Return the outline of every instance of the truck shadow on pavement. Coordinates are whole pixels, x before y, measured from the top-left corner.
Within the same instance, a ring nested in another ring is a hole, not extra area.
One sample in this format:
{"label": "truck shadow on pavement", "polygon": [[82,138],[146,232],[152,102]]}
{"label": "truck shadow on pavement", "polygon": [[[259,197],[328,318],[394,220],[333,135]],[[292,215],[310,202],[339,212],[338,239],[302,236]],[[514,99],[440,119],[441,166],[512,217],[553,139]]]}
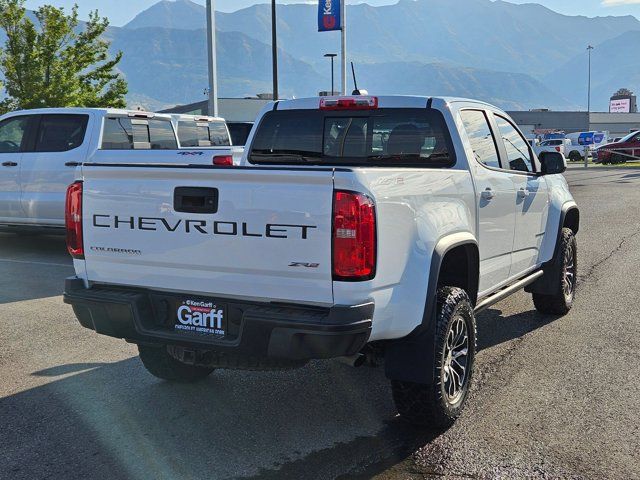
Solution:
{"label": "truck shadow on pavement", "polygon": [[32,373],[32,377],[49,383],[0,399],[0,447],[3,453],[0,468],[10,478],[187,478],[333,478],[385,460],[398,462],[432,437],[404,425],[396,418],[389,388],[383,370],[364,367],[356,369],[334,362],[313,362],[300,370],[268,373],[217,371],[205,381],[195,384],[171,384],[155,379],[144,370],[136,357],[110,364],[88,363],[63,365]]}
{"label": "truck shadow on pavement", "polygon": [[533,331],[552,323],[560,318],[556,316],[539,314],[536,310],[532,310],[511,315],[507,314],[503,315],[502,311],[495,308],[491,308],[477,316],[477,344],[478,352],[523,336]]}
{"label": "truck shadow on pavement", "polygon": [[[136,357],[113,363],[81,363],[55,366],[30,374],[49,383],[0,399],[0,444],[3,454],[0,464],[0,478],[125,478],[129,479],[166,478],[216,478],[295,479],[368,478],[405,459],[416,450],[434,439],[437,434],[406,425],[396,417],[389,387],[382,368],[351,368],[335,362],[313,362],[300,370],[266,373],[231,371],[217,371],[205,381],[195,384],[171,384],[156,379],[146,372]],[[553,317],[542,317],[533,311],[501,318],[496,309],[482,315],[479,321],[480,349],[507,341],[553,321]]]}

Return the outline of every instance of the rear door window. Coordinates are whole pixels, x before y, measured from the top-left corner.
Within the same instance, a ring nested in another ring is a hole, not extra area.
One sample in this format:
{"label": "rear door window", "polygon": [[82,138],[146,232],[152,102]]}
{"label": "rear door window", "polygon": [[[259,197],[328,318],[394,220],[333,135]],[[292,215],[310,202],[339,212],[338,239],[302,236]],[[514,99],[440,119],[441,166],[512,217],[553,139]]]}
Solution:
{"label": "rear door window", "polygon": [[35,152],[62,152],[72,150],[82,145],[85,136],[89,115],[63,114],[49,114],[42,115],[36,135]]}
{"label": "rear door window", "polygon": [[27,127],[29,120],[29,116],[22,116],[5,119],[0,123],[0,153],[16,153],[23,150],[23,144],[25,140]]}
{"label": "rear door window", "polygon": [[186,120],[182,120],[178,122],[178,136],[181,147],[197,147],[220,146],[231,146],[230,136],[225,123],[221,121],[205,122],[201,122]]}
{"label": "rear door window", "polygon": [[499,157],[494,137],[489,126],[487,117],[483,111],[476,110],[461,111],[461,116],[476,159],[481,163],[489,167],[496,168],[500,168],[500,164]]}
{"label": "rear door window", "polygon": [[177,141],[173,128],[169,120],[159,119],[143,119],[123,117],[106,117],[104,123],[102,145],[102,149],[107,150],[122,150],[139,149],[172,150],[178,148]]}
{"label": "rear door window", "polygon": [[342,112],[314,110],[284,110],[267,113],[258,127],[249,158],[252,163],[283,163],[330,164],[440,167],[453,165],[455,160],[449,134],[440,111],[425,109],[379,109],[381,110],[359,112],[349,111]]}

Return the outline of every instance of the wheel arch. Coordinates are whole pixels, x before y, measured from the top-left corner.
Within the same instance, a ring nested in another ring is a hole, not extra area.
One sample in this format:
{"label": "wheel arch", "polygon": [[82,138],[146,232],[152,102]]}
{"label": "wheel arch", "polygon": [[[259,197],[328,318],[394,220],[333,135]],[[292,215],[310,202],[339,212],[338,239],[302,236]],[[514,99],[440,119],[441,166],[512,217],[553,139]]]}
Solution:
{"label": "wheel arch", "polygon": [[552,258],[541,267],[545,274],[530,285],[525,288],[526,292],[546,295],[551,294],[557,289],[559,280],[558,269],[561,268],[558,256],[558,251],[562,241],[562,232],[564,228],[569,228],[574,234],[578,233],[580,226],[580,212],[575,202],[569,202],[564,205],[561,211],[559,224],[557,231],[555,246]]}
{"label": "wheel arch", "polygon": [[436,295],[438,287],[445,285],[463,288],[470,297],[473,306],[476,302],[479,282],[479,252],[478,243],[474,235],[469,232],[459,232],[443,237],[437,242],[432,254],[422,323],[406,337],[389,342],[385,354],[385,371],[388,378],[402,381],[429,384],[434,381],[433,368],[428,367],[435,363],[435,329]]}

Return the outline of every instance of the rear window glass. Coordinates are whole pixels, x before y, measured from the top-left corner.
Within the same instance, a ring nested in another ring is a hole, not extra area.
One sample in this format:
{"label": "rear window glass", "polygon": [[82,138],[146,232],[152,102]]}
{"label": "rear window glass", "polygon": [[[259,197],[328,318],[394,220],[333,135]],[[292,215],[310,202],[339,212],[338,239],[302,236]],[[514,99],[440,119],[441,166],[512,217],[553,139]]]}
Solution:
{"label": "rear window glass", "polygon": [[550,141],[546,141],[541,145],[544,146],[558,146],[563,144],[563,141],[561,140],[548,140]]}
{"label": "rear window glass", "polygon": [[132,119],[125,117],[106,117],[104,123],[102,145],[102,149],[109,150],[152,149],[178,149],[177,141],[170,121],[157,119]]}
{"label": "rear window glass", "polygon": [[294,163],[315,164],[387,165],[400,166],[449,166],[455,163],[450,139],[442,115],[435,110],[419,109],[379,109],[381,110],[356,112],[352,111],[342,112],[314,110],[286,110],[267,113],[260,124],[253,142],[250,157],[251,163],[288,164]]}
{"label": "rear window glass", "polygon": [[225,123],[220,121],[215,122],[178,121],[178,136],[181,147],[196,147],[219,146],[229,146],[231,143],[229,134]]}

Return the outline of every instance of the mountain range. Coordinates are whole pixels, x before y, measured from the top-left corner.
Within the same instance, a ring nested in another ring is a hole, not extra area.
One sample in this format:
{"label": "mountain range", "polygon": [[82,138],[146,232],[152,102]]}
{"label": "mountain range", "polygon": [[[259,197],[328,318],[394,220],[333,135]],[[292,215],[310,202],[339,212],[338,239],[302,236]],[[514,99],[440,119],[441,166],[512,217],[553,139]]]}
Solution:
{"label": "mountain range", "polygon": [[[595,110],[607,110],[609,96],[621,86],[640,92],[640,67],[634,55],[640,42],[640,21],[633,16],[592,18],[562,15],[537,4],[514,4],[499,0],[401,0],[395,5],[375,7],[365,4],[349,6],[347,12],[349,58],[356,64],[359,86],[377,93],[466,96],[484,99],[507,109],[551,108],[556,109],[580,109],[586,105],[587,45],[594,45],[592,102]],[[124,27],[111,27],[107,34],[114,52],[122,49],[124,55],[120,68],[130,84],[130,101],[151,108],[203,100],[207,81],[206,44],[206,17],[204,7],[189,0],[162,0],[138,15]],[[220,96],[248,96],[271,91],[271,15],[269,5],[260,4],[231,13],[216,13]],[[339,32],[317,33],[317,6],[308,4],[278,5],[279,66],[281,93],[285,97],[316,95],[319,90],[330,90],[330,67],[324,53],[340,51]]]}

